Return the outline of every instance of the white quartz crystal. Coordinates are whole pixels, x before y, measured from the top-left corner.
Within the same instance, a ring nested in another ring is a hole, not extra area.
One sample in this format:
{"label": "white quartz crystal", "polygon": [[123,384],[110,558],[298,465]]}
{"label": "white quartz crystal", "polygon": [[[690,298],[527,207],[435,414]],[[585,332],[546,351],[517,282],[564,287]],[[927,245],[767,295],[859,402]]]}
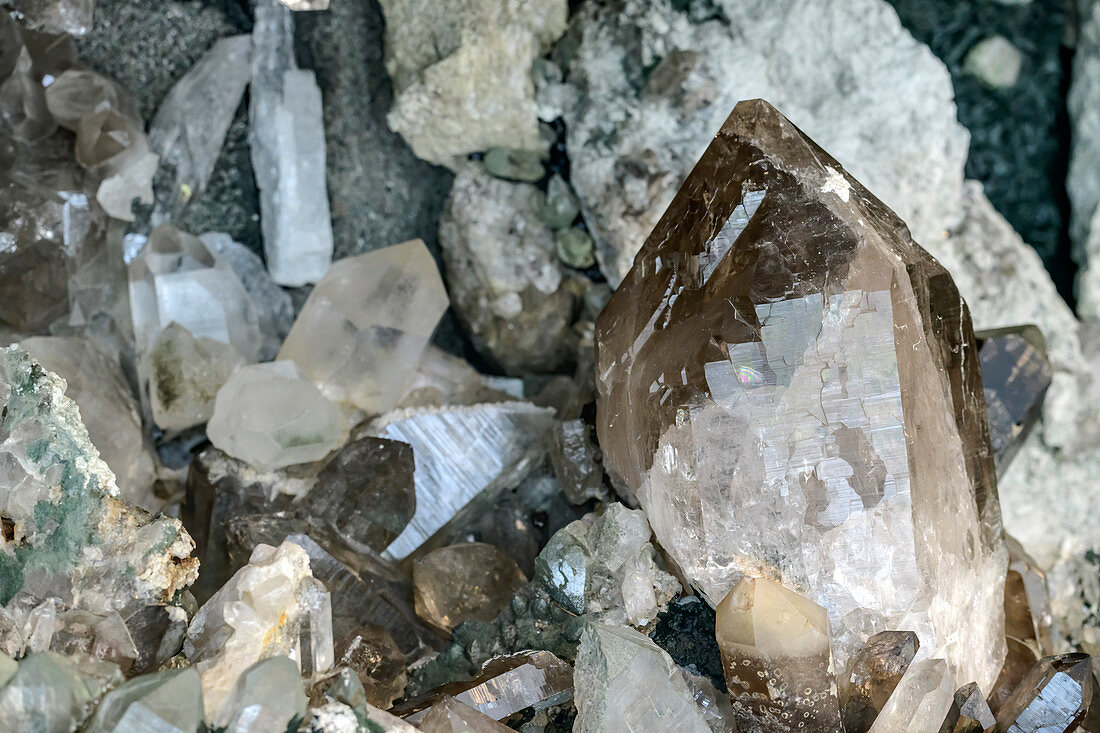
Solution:
{"label": "white quartz crystal", "polygon": [[306,378],[292,361],[278,361],[269,363],[245,366],[234,373],[217,393],[213,415],[208,423],[207,434],[213,444],[228,454],[264,471],[320,460],[344,443],[346,435],[345,418],[339,408],[323,396],[314,384]]}
{"label": "white quartz crystal", "polygon": [[234,346],[208,338],[196,338],[185,328],[173,321],[158,335],[145,367],[149,382],[149,401],[154,421],[163,430],[181,430],[207,422],[213,413],[215,396],[234,371],[245,364],[245,358]]}
{"label": "white quartz crystal", "polygon": [[316,285],[288,335],[279,354],[280,359],[293,359],[330,399],[352,405],[372,415],[394,408],[448,305],[447,294],[433,258],[422,241],[415,240],[337,261]]}
{"label": "white quartz crystal", "polygon": [[941,659],[926,659],[912,664],[905,673],[872,725],[871,733],[921,733],[938,730],[949,712],[954,696],[954,687],[947,663]]}
{"label": "white quartz crystal", "polygon": [[255,663],[241,674],[217,717],[213,719],[214,726],[222,729],[227,733],[266,733],[293,729],[291,722],[303,718],[307,710],[307,701],[300,676],[294,661],[285,656],[275,656]]}

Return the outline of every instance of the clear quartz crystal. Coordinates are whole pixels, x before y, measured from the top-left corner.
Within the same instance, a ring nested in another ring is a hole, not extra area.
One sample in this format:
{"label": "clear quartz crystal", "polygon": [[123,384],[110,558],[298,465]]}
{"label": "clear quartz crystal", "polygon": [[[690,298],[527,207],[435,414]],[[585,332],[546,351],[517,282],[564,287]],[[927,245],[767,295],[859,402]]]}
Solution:
{"label": "clear quartz crystal", "polygon": [[208,424],[207,434],[214,445],[228,454],[262,470],[271,470],[320,460],[342,444],[346,436],[345,418],[339,408],[327,399],[305,377],[292,361],[278,361],[269,363],[249,365],[237,370],[218,391],[213,414]]}
{"label": "clear quartz crystal", "polygon": [[99,704],[87,729],[87,733],[191,733],[203,723],[202,690],[199,674],[192,668],[167,670],[142,676],[124,683],[107,694]]}
{"label": "clear quartz crystal", "polygon": [[306,716],[307,702],[298,668],[293,660],[285,656],[276,656],[256,662],[242,672],[229,692],[219,715],[208,717],[216,727],[224,727],[225,733],[264,733],[287,730],[291,722]]}
{"label": "clear quartz crystal", "polygon": [[168,431],[185,429],[208,422],[213,413],[216,394],[235,370],[247,363],[244,356],[232,345],[205,337],[197,338],[177,322],[173,320],[159,333],[148,356],[145,371],[148,375],[148,397],[154,421],[161,429]]}
{"label": "clear quartz crystal", "polygon": [[474,542],[439,548],[415,559],[413,570],[414,594],[416,614],[430,625],[448,632],[465,620],[474,619],[485,622],[493,621],[514,593],[527,579],[511,557],[489,544]]}
{"label": "clear quartz crystal", "polygon": [[352,405],[372,415],[394,408],[448,304],[447,294],[433,258],[421,239],[411,241],[337,261],[315,286],[281,348],[279,359],[293,359],[330,399]]}
{"label": "clear quartz crystal", "polygon": [[954,698],[949,667],[944,660],[932,658],[916,662],[908,668],[870,729],[871,733],[921,733],[938,730],[948,714]]}
{"label": "clear quartz crystal", "polygon": [[511,729],[471,707],[448,695],[431,707],[419,724],[420,730],[429,733],[505,733]]}
{"label": "clear quartz crystal", "polygon": [[252,160],[260,195],[264,247],[269,270],[274,280],[282,285],[297,286],[319,281],[332,263],[333,239],[325,175],[325,144],[320,91],[312,72],[298,69],[295,64],[291,10],[276,0],[258,0],[255,9],[250,105]]}

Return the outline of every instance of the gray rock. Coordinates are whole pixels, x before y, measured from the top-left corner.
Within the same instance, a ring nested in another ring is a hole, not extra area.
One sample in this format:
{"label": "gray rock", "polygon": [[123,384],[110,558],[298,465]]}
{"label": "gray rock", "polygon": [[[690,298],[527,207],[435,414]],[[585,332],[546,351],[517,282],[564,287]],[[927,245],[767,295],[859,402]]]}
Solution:
{"label": "gray rock", "polygon": [[440,225],[440,238],[453,305],[479,351],[509,373],[550,372],[570,361],[572,346],[572,322],[577,290],[556,260],[553,235],[541,217],[546,195],[530,184],[508,182],[490,177],[478,163],[469,163],[460,168]]}
{"label": "gray rock", "polygon": [[528,150],[540,148],[531,65],[566,28],[567,0],[381,0],[386,19],[386,65],[394,82],[395,101],[388,119],[391,128],[400,132],[421,159],[455,168],[467,154],[497,146]]}
{"label": "gray rock", "polygon": [[1100,221],[1095,217],[1100,206],[1100,3],[1093,0],[1078,0],[1080,23],[1072,71],[1072,82],[1068,97],[1068,106],[1072,127],[1072,149],[1066,184],[1071,206],[1070,234],[1075,259],[1081,267],[1076,282],[1079,312],[1084,319],[1092,321],[1100,320],[1100,269],[1095,263],[1100,260]]}
{"label": "gray rock", "polygon": [[838,3],[789,0],[715,0],[706,20],[692,21],[700,14],[681,12],[671,0],[620,0],[584,5],[573,22],[574,53],[567,59],[566,78],[577,90],[575,103],[564,110],[574,186],[581,198],[603,270],[613,284],[621,280],[658,217],[738,99],[766,98],[831,153],[910,224],[917,241],[925,242],[962,220],[962,173],[969,137],[955,118],[952,87],[945,66],[903,29],[893,8],[879,0]]}

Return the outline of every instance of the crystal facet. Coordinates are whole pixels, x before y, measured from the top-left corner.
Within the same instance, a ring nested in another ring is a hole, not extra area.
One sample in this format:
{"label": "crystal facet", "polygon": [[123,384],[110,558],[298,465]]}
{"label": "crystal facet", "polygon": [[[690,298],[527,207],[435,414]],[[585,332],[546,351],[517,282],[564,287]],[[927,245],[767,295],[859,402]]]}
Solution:
{"label": "crystal facet", "polygon": [[193,668],[168,670],[144,676],[125,683],[107,694],[99,705],[88,729],[88,733],[145,733],[152,730],[158,733],[191,733],[199,728],[203,721],[202,689],[199,675]]}
{"label": "crystal facet", "polygon": [[845,733],[863,733],[869,729],[904,675],[919,649],[919,638],[911,631],[884,631],[871,636],[863,646],[851,658],[848,671],[840,680],[839,691],[842,707],[842,719]]}
{"label": "crystal facet", "polygon": [[413,569],[416,614],[431,625],[448,632],[459,624],[470,618],[488,622],[494,619],[516,590],[526,582],[524,574],[509,556],[492,545],[481,543],[468,543],[436,549],[416,559]]}
{"label": "crystal facet", "polygon": [[419,722],[419,729],[430,733],[507,733],[511,729],[471,707],[449,696],[445,697],[433,705]]}
{"label": "crystal facet", "polygon": [[940,729],[939,733],[981,733],[995,728],[996,721],[990,708],[980,690],[975,683],[970,683],[958,689],[955,693],[952,705],[947,717]]}
{"label": "crystal facet", "polygon": [[1086,654],[1070,653],[1043,658],[1030,671],[997,713],[998,730],[1008,733],[1040,733],[1044,731],[1070,731],[1083,720],[1092,701],[1093,688],[1090,657]]}

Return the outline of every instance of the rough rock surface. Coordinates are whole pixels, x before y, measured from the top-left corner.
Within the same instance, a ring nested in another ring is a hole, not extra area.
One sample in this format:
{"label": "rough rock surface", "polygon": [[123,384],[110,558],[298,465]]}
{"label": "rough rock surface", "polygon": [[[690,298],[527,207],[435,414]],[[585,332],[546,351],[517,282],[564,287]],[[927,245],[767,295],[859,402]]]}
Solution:
{"label": "rough rock surface", "polygon": [[381,0],[386,19],[386,66],[394,83],[395,101],[388,118],[390,127],[402,135],[420,159],[452,167],[470,153],[496,146],[525,149],[541,148],[531,72],[532,63],[565,29],[568,2],[559,0]]}
{"label": "rough rock surface", "polygon": [[1100,208],[1100,2],[1081,0],[1078,4],[1080,16],[1077,45],[1073,63],[1073,79],[1068,98],[1068,106],[1073,126],[1071,159],[1066,184],[1071,206],[1070,234],[1073,242],[1075,259],[1081,265],[1076,284],[1080,314],[1089,321],[1100,320],[1100,223],[1096,216]]}
{"label": "rough rock surface", "polygon": [[553,234],[540,215],[547,197],[534,186],[491,178],[479,163],[469,163],[460,168],[441,220],[439,233],[453,305],[469,331],[476,347],[488,358],[509,373],[554,371],[570,358],[575,289],[556,258]]}
{"label": "rough rock surface", "polygon": [[641,245],[688,172],[736,102],[757,97],[768,100],[824,148],[908,223],[917,242],[925,243],[962,219],[962,172],[967,152],[968,132],[956,121],[950,77],[941,63],[902,28],[894,10],[879,0],[809,4],[792,0],[715,0],[709,17],[697,23],[670,0],[619,0],[605,4],[586,4],[572,23],[579,44],[566,69],[567,82],[576,87],[575,103],[564,108],[573,181],[596,241],[600,265],[612,284],[621,281]]}

